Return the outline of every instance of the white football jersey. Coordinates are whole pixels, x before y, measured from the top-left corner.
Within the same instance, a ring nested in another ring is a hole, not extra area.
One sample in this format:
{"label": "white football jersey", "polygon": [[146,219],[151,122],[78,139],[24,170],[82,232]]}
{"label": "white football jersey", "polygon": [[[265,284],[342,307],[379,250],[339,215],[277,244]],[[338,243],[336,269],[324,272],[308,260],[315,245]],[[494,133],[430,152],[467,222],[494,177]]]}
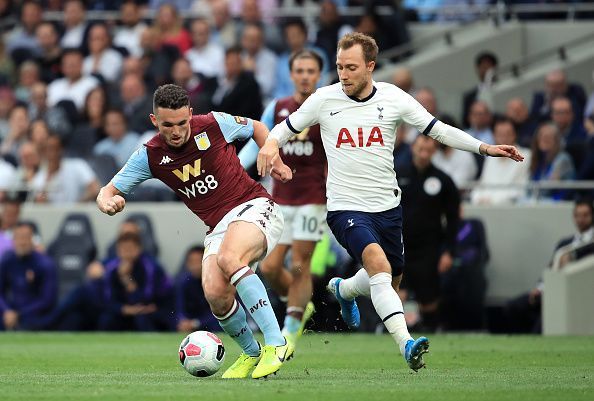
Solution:
{"label": "white football jersey", "polygon": [[399,205],[401,192],[398,187],[393,158],[397,127],[404,122],[416,128],[421,132],[430,130],[435,121],[433,116],[408,94],[394,85],[382,82],[374,82],[374,89],[371,95],[361,100],[347,96],[343,91],[340,83],[320,88],[305,101],[298,110],[287,118],[286,123],[293,132],[300,132],[307,127],[320,123],[321,134],[328,161],[327,194],[329,211],[348,210],[379,212],[391,209]]}

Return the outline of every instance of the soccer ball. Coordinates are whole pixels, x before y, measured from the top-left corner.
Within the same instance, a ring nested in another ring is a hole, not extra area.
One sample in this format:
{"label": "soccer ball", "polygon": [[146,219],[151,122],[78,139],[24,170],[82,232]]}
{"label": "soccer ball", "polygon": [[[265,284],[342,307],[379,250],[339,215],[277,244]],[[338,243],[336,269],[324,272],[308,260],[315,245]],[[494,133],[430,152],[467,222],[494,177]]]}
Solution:
{"label": "soccer ball", "polygon": [[186,336],[181,343],[179,349],[179,356],[181,364],[187,372],[196,377],[206,377],[215,374],[223,364],[225,356],[225,351],[223,343],[215,334],[205,331],[195,331]]}

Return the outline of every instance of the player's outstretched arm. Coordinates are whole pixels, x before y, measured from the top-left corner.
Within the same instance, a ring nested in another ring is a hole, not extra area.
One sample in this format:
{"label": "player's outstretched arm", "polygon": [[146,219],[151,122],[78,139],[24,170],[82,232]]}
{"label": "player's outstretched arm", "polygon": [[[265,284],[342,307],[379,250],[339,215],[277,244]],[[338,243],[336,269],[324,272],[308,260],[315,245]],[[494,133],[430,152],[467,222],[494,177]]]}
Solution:
{"label": "player's outstretched arm", "polygon": [[104,213],[112,216],[120,212],[124,209],[125,205],[125,199],[121,196],[121,192],[110,182],[100,190],[96,200],[99,210]]}

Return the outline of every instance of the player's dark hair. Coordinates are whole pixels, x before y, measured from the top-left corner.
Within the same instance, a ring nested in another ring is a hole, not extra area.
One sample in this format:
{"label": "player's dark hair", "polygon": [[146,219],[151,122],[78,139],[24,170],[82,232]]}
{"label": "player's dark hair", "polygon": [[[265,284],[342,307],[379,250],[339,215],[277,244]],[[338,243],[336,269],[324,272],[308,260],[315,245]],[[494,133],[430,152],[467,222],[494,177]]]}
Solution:
{"label": "player's dark hair", "polygon": [[377,57],[378,51],[378,47],[374,38],[365,34],[358,32],[353,32],[345,35],[339,40],[337,48],[339,50],[346,50],[356,45],[360,45],[362,48],[364,56],[366,63],[373,61],[375,62]]}
{"label": "player's dark hair", "polygon": [[292,53],[289,59],[289,67],[292,72],[292,67],[295,60],[302,59],[313,59],[318,65],[320,72],[323,68],[323,60],[321,56],[317,52],[309,50],[300,50]]}
{"label": "player's dark hair", "polygon": [[172,84],[167,84],[158,87],[153,96],[153,110],[155,113],[158,108],[177,110],[184,107],[189,106],[189,97],[187,91],[179,86]]}
{"label": "player's dark hair", "polygon": [[475,60],[475,64],[476,66],[480,65],[483,61],[487,61],[491,63],[492,65],[497,66],[498,64],[498,60],[497,56],[493,53],[488,51],[483,51],[476,56]]}

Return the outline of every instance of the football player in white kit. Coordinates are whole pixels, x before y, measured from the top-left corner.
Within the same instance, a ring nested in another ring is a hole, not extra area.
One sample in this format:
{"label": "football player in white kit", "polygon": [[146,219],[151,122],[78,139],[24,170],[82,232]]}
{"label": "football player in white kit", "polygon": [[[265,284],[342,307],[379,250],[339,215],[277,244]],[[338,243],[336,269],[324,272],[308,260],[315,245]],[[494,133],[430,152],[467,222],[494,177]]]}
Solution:
{"label": "football player in white kit", "polygon": [[374,39],[361,33],[349,33],[338,42],[336,66],[340,82],[319,89],[283,122],[274,127],[260,151],[257,162],[259,175],[265,175],[279,155],[279,146],[283,146],[289,138],[315,123],[320,125],[322,139],[328,161],[327,192],[328,224],[338,241],[364,268],[348,279],[332,278],[327,286],[341,304],[341,316],[352,329],[359,326],[360,318],[355,298],[361,295],[370,296],[375,309],[397,344],[409,367],[416,371],[425,365],[422,355],[428,351],[429,341],[425,336],[414,340],[409,334],[404,317],[402,303],[396,292],[402,278],[404,263],[404,248],[402,238],[401,190],[398,186],[394,169],[393,154],[397,126],[406,123],[438,141],[454,148],[494,157],[508,157],[516,161],[522,161],[523,157],[514,146],[506,145],[487,145],[458,129],[439,121],[410,96],[392,84],[372,81],[378,49]]}

